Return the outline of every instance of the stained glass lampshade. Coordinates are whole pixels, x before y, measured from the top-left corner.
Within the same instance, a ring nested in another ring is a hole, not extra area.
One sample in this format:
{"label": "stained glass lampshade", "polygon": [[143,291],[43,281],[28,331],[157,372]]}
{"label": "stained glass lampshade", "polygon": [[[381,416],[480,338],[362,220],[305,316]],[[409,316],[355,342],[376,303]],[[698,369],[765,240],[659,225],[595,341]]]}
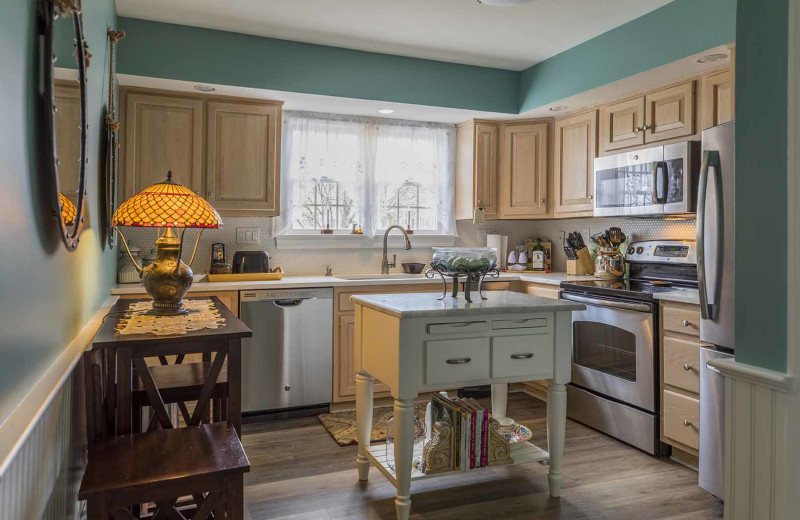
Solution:
{"label": "stained glass lampshade", "polygon": [[166,181],[152,185],[127,200],[115,211],[112,221],[112,225],[126,227],[161,227],[196,228],[219,228],[222,222],[220,217],[216,210],[205,200],[186,187],[173,181],[170,171]]}
{"label": "stained glass lampshade", "polygon": [[62,220],[66,226],[72,226],[76,217],[77,209],[74,203],[62,193],[59,192],[59,204],[61,208],[61,216]]}

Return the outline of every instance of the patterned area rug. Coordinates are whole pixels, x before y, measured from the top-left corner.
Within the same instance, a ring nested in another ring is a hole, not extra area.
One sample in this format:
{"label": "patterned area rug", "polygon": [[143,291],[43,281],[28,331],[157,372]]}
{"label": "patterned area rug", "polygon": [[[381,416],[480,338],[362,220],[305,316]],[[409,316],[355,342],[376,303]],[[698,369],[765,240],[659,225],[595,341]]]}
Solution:
{"label": "patterned area rug", "polygon": [[[344,446],[357,444],[356,419],[356,412],[354,410],[339,412],[321,414],[317,416],[328,432],[340,446]],[[393,406],[373,408],[373,424],[371,434],[371,441],[386,441],[386,426],[387,422],[393,415]],[[415,414],[424,421],[424,417],[426,405],[415,405]]]}

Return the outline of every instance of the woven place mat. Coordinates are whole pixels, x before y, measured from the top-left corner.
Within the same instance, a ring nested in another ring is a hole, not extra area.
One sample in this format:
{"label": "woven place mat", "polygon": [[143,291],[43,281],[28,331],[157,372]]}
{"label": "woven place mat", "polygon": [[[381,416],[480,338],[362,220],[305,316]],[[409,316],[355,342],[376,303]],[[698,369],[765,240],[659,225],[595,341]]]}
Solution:
{"label": "woven place mat", "polygon": [[[318,418],[328,432],[340,446],[344,446],[357,444],[356,413],[355,409],[346,411],[320,414]],[[371,432],[371,442],[386,441],[386,426],[389,418],[393,417],[393,406],[377,407],[373,409],[373,424]],[[426,406],[425,404],[419,405],[415,405],[415,414],[424,421],[424,417]]]}
{"label": "woven place mat", "polygon": [[211,299],[184,300],[184,307],[189,310],[189,314],[174,316],[159,316],[147,314],[152,308],[152,302],[135,302],[130,305],[124,317],[120,319],[116,327],[116,332],[121,335],[148,334],[160,336],[171,335],[183,335],[193,331],[204,329],[216,329],[221,327],[226,323]]}

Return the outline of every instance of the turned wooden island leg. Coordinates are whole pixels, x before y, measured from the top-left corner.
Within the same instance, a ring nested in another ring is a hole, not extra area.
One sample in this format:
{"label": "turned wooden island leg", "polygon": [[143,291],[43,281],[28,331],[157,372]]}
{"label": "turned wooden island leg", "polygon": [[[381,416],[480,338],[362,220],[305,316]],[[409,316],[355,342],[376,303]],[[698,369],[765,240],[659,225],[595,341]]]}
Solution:
{"label": "turned wooden island leg", "polygon": [[550,495],[554,497],[560,497],[562,484],[561,461],[564,447],[566,428],[566,388],[564,384],[555,383],[551,380],[548,390],[547,413],[547,427],[548,449],[550,459],[548,476]]}
{"label": "turned wooden island leg", "polygon": [[491,415],[497,419],[507,417],[507,409],[508,383],[491,384]]}
{"label": "turned wooden island leg", "polygon": [[408,520],[411,506],[410,491],[411,476],[413,461],[414,437],[414,404],[413,399],[396,399],[394,403],[394,450],[396,481],[397,481],[395,503],[397,520]]}
{"label": "turned wooden island leg", "polygon": [[369,374],[365,372],[358,372],[356,376],[356,412],[358,448],[357,463],[359,480],[366,481],[368,477],[370,462],[365,454],[370,445],[373,416],[373,386],[374,378]]}

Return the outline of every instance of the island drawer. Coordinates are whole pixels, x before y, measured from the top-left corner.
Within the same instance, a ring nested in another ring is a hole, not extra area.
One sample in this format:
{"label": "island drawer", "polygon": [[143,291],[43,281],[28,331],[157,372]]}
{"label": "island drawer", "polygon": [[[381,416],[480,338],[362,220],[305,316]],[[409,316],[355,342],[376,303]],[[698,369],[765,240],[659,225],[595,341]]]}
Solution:
{"label": "island drawer", "polygon": [[699,324],[700,326],[700,312],[698,306],[689,304],[665,303],[662,308],[663,328],[666,330],[699,337],[700,333]]}
{"label": "island drawer", "polygon": [[549,319],[545,317],[535,317],[535,318],[508,320],[492,320],[491,325],[493,330],[522,329],[546,329],[550,323]]}
{"label": "island drawer", "polygon": [[672,392],[664,389],[663,396],[663,432],[664,436],[679,442],[694,449],[699,449],[699,400]]}
{"label": "island drawer", "polygon": [[426,360],[425,365],[426,370],[425,375],[426,384],[432,385],[436,384],[464,382],[486,379],[490,378],[490,341],[489,337],[479,338],[444,340],[434,340],[426,342],[425,351]]}
{"label": "island drawer", "polygon": [[553,364],[553,336],[549,334],[533,334],[529,335],[501,336],[492,338],[492,378],[529,376],[539,374],[546,377],[552,372]]}
{"label": "island drawer", "polygon": [[664,383],[699,395],[700,383],[699,367],[700,363],[700,344],[676,338],[663,336]]}
{"label": "island drawer", "polygon": [[458,322],[442,323],[428,324],[427,329],[428,333],[432,335],[439,334],[446,334],[469,333],[488,331],[489,326],[486,321],[473,321],[471,322]]}

